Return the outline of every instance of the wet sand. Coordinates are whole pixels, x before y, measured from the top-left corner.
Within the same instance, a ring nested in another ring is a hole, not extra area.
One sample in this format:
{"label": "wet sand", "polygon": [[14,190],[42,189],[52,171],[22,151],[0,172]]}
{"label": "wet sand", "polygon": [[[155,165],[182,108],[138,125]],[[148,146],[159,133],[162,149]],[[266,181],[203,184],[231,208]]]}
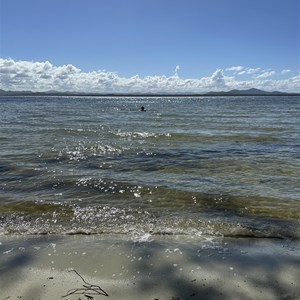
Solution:
{"label": "wet sand", "polygon": [[236,238],[211,238],[178,236],[147,236],[131,239],[125,236],[110,236],[102,235],[86,236],[82,235],[70,236],[56,236],[0,236],[0,300],[5,299],[77,299],[153,299],[257,299],[300,299],[300,242],[272,239]]}

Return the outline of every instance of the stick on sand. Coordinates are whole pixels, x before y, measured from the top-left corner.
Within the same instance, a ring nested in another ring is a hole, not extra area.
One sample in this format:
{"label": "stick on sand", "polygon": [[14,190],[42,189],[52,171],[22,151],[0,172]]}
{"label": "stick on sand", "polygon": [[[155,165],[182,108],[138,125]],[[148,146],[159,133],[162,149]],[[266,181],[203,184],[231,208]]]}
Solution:
{"label": "stick on sand", "polygon": [[109,297],[109,296],[100,286],[91,284],[85,281],[85,279],[74,269],[70,270],[69,271],[69,272],[73,271],[74,272],[81,278],[84,283],[82,288],[77,288],[69,290],[67,294],[61,297],[64,298],[71,295],[83,295],[90,299],[92,299],[94,298],[89,296],[92,295],[101,295]]}

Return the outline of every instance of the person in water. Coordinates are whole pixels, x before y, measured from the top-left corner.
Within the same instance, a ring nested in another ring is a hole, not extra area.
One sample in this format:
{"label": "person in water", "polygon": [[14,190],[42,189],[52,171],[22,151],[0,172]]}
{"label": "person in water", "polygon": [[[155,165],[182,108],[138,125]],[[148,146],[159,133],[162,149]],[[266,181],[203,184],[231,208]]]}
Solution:
{"label": "person in water", "polygon": [[145,111],[145,109],[143,105],[140,110],[143,111]]}

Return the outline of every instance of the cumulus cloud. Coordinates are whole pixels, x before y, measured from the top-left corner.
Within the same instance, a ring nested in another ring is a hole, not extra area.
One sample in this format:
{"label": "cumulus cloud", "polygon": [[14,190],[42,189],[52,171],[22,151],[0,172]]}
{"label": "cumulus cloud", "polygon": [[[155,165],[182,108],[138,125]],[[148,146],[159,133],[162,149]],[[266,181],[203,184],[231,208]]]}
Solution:
{"label": "cumulus cloud", "polygon": [[[179,76],[180,67],[177,65],[172,76],[161,75],[141,77],[137,75],[130,77],[124,77],[114,72],[102,71],[84,72],[78,68],[70,64],[61,66],[55,66],[48,61],[42,62],[18,61],[11,59],[0,59],[0,89],[16,91],[24,90],[39,91],[46,91],[50,90],[90,93],[201,93],[209,91],[215,91],[235,89],[259,88],[265,90],[278,90],[294,92],[300,91],[300,76],[296,76],[283,80],[271,80],[270,77],[275,74],[275,71],[264,71],[259,68],[253,69],[240,66],[224,69],[218,69],[209,76],[200,78],[194,78],[184,79]],[[225,75],[226,69],[230,72],[241,72],[245,71],[249,74],[259,73],[259,75],[249,80],[238,80],[234,77]]]}
{"label": "cumulus cloud", "polygon": [[210,79],[211,79],[211,86],[214,87],[224,87],[226,85],[225,81],[225,77],[223,73],[223,70],[221,69],[217,69],[212,75]]}
{"label": "cumulus cloud", "polygon": [[289,69],[285,69],[281,71],[281,74],[284,74],[282,75],[290,73],[292,71]]}

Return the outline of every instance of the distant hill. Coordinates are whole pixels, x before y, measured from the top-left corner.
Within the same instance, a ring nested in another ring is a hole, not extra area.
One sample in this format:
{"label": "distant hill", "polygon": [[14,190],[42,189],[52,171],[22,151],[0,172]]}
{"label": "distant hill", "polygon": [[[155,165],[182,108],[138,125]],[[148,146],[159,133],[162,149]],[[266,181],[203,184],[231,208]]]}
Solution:
{"label": "distant hill", "polygon": [[0,89],[0,95],[25,95],[34,94],[33,92],[29,91],[7,91]]}
{"label": "distant hill", "polygon": [[45,92],[19,91],[5,91],[0,88],[0,95],[11,96],[16,96],[20,95],[29,96],[130,96],[151,97],[160,96],[164,97],[168,97],[172,96],[177,97],[182,96],[180,97],[187,96],[220,96],[282,96],[286,95],[293,96],[300,96],[300,93],[287,93],[278,91],[274,91],[270,92],[254,88],[244,90],[238,90],[236,89],[228,91],[216,91],[218,92],[213,91],[206,93],[201,94],[191,93],[175,93],[177,94],[163,93],[158,94],[153,93],[149,93],[145,94],[141,93],[132,94],[128,93],[128,94],[124,93],[120,94],[121,93],[87,93],[65,92],[58,92],[53,90]]}
{"label": "distant hill", "polygon": [[287,93],[276,91],[269,92],[261,90],[254,88],[250,88],[252,89],[242,90],[238,90],[236,89],[225,92],[224,91],[216,92],[210,92],[206,93],[206,95],[217,96],[256,96],[281,95],[286,95],[291,93]]}

